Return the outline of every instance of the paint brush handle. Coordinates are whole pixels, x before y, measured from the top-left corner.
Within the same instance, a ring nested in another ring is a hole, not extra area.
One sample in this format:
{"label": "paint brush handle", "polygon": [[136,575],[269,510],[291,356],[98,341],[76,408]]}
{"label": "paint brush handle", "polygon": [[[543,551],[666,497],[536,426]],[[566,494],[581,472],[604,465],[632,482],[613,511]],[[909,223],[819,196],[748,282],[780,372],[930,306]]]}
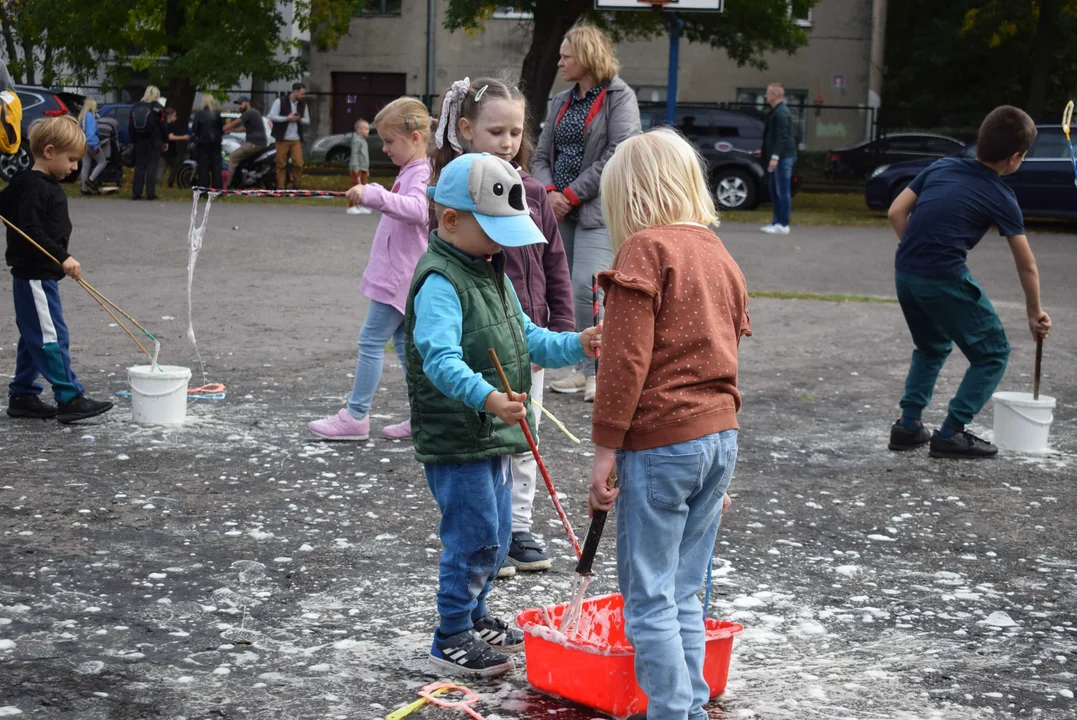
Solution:
{"label": "paint brush handle", "polygon": [[[592,566],[604,529],[608,514],[606,510],[594,510],[580,557],[576,569],[578,575],[593,575]],[[607,479],[607,487],[611,489],[616,486],[617,478],[615,470]]]}
{"label": "paint brush handle", "polygon": [[1037,342],[1034,369],[1034,386],[1033,399],[1038,401],[1040,392],[1041,372],[1042,362],[1043,342],[1043,338],[1037,338]]}

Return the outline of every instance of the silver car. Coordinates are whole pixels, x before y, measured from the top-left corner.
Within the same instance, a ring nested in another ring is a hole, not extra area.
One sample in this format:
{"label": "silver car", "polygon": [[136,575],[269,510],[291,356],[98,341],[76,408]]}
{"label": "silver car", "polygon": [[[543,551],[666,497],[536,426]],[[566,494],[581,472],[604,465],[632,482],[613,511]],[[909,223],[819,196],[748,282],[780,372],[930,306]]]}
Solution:
{"label": "silver car", "polygon": [[[350,144],[353,133],[331,135],[324,137],[315,142],[310,154],[310,162],[315,163],[321,163],[346,166],[349,162],[350,156]],[[371,169],[396,169],[396,167],[384,152],[382,148],[382,143],[373,125],[367,139],[368,143]]]}

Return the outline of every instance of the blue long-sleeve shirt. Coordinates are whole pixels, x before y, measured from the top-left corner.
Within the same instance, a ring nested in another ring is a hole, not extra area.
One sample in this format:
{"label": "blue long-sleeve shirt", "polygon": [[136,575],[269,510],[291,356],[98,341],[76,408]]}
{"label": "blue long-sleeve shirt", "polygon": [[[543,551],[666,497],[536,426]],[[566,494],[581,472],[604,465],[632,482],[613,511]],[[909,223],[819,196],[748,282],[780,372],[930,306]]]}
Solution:
{"label": "blue long-sleeve shirt", "polygon": [[[463,328],[463,315],[461,303],[452,283],[442,275],[434,273],[427,278],[415,299],[416,323],[413,336],[416,347],[423,359],[423,371],[442,393],[479,411],[483,411],[487,396],[496,389],[464,362],[461,344]],[[533,363],[545,367],[564,367],[581,361],[585,355],[577,332],[556,333],[534,325],[521,309],[528,349]],[[519,310],[519,300],[512,289],[512,299]]]}
{"label": "blue long-sleeve shirt", "polygon": [[92,112],[87,112],[84,117],[82,129],[86,137],[87,143],[90,148],[96,148],[100,146],[100,142],[97,130],[98,125],[96,115]]}

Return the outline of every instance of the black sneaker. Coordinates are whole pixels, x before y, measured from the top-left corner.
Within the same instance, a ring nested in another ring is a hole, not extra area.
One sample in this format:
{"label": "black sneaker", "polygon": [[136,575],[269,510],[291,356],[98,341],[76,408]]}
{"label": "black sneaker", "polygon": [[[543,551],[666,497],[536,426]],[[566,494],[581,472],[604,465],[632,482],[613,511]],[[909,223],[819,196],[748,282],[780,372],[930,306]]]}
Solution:
{"label": "black sneaker", "polygon": [[993,457],[999,453],[997,447],[965,431],[959,432],[949,438],[943,437],[939,431],[935,431],[930,440],[930,457],[935,458],[958,459],[981,459]]}
{"label": "black sneaker", "polygon": [[494,579],[504,579],[514,577],[516,574],[516,567],[511,562],[509,558],[507,558],[499,569]]}
{"label": "black sneaker", "polygon": [[890,441],[888,447],[890,451],[906,451],[918,448],[931,442],[931,435],[929,431],[920,424],[915,431],[909,431],[900,419],[891,427],[890,436]]}
{"label": "black sneaker", "polygon": [[8,417],[17,418],[50,419],[57,415],[57,408],[42,401],[38,395],[28,394],[10,396],[7,411]]}
{"label": "black sneaker", "polygon": [[67,403],[60,403],[58,408],[57,419],[60,423],[67,424],[94,417],[105,413],[113,408],[113,403],[106,401],[96,401],[82,395]]}
{"label": "black sneaker", "polygon": [[497,651],[505,653],[515,653],[524,650],[524,636],[522,631],[509,625],[503,620],[488,615],[473,625],[474,633]]}
{"label": "black sneaker", "polygon": [[473,630],[467,630],[442,639],[436,631],[430,654],[430,665],[437,670],[446,670],[457,676],[490,677],[510,672],[514,667],[512,660],[506,655],[493,649],[487,642],[479,638]]}
{"label": "black sneaker", "polygon": [[551,562],[541,546],[529,532],[513,532],[508,557],[509,561],[520,571],[542,571],[551,568]]}

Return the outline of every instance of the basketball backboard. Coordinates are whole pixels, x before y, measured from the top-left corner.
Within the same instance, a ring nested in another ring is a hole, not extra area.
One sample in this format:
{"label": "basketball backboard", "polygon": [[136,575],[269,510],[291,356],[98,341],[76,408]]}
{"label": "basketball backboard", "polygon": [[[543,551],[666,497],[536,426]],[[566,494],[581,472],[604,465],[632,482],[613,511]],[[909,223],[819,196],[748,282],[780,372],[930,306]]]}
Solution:
{"label": "basketball backboard", "polygon": [[678,12],[721,12],[723,8],[723,0],[595,0],[595,9],[600,10],[650,10],[654,5],[659,5],[666,10]]}

